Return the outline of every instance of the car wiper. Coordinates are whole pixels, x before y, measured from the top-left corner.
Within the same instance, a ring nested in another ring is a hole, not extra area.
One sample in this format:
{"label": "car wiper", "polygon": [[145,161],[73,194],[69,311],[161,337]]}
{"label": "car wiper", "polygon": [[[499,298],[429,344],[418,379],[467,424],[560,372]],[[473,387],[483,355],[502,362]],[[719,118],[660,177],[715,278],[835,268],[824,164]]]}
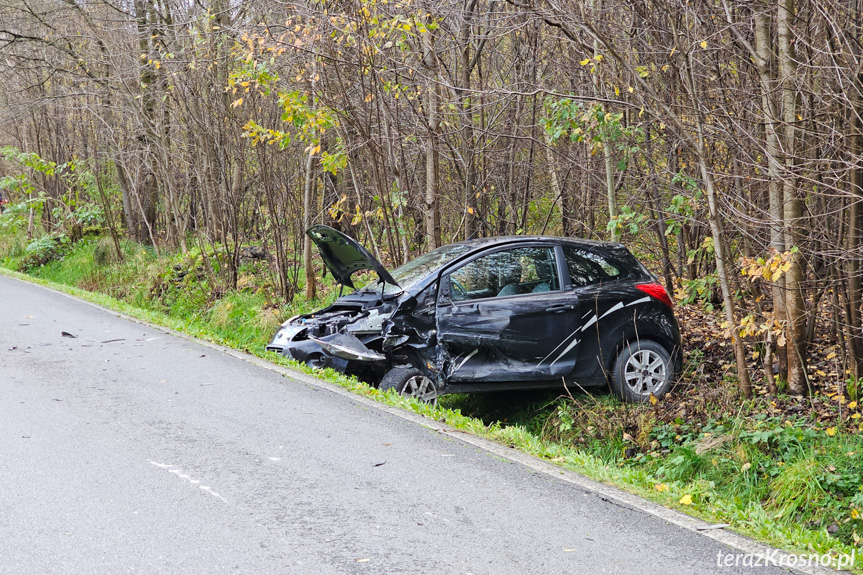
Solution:
{"label": "car wiper", "polygon": [[[381,280],[381,301],[386,301],[385,292],[385,288],[388,282]],[[393,286],[399,288],[397,292],[392,293],[390,299],[396,298],[405,291],[397,286]]]}

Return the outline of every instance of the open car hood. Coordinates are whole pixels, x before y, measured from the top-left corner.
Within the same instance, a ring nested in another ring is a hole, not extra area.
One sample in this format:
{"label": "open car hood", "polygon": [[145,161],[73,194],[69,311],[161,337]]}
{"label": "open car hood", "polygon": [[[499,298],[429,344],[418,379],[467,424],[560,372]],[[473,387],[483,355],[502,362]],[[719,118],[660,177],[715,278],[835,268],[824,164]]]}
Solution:
{"label": "open car hood", "polygon": [[309,228],[306,233],[315,243],[323,261],[338,282],[350,288],[354,288],[351,276],[357,271],[367,269],[376,272],[381,281],[399,287],[397,283],[383,265],[365,248],[352,238],[328,226],[322,225],[316,225]]}

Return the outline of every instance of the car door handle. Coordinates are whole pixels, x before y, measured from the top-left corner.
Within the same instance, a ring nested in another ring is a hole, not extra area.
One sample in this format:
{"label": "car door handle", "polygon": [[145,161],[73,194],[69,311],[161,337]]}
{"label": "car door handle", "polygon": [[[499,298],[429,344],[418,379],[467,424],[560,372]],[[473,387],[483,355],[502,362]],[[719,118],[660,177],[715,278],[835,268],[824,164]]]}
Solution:
{"label": "car door handle", "polygon": [[548,313],[558,313],[566,311],[570,311],[575,309],[575,305],[569,304],[559,304],[548,307],[545,311]]}
{"label": "car door handle", "polygon": [[461,316],[472,315],[476,315],[480,313],[479,307],[476,305],[467,304],[469,305],[455,306],[451,307],[451,315]]}

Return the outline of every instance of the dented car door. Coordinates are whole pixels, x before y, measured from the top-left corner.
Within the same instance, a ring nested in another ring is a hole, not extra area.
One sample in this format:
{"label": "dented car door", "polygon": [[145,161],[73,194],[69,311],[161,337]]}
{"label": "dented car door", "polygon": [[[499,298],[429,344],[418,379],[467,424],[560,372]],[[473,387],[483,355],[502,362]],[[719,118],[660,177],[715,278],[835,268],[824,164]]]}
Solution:
{"label": "dented car door", "polygon": [[566,272],[561,267],[559,249],[553,245],[543,246],[514,246],[483,255],[442,276],[437,313],[438,336],[445,355],[444,374],[450,383],[484,381],[488,382],[545,381],[566,376],[573,371],[580,341],[578,337],[579,327],[578,296],[570,290],[565,290]]}

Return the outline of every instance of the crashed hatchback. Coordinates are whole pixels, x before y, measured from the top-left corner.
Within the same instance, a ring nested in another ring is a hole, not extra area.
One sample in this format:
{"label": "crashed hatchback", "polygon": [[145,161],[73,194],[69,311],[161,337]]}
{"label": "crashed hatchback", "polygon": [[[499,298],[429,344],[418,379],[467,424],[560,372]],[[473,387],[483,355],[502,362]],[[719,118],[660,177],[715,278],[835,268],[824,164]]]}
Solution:
{"label": "crashed hatchback", "polygon": [[671,301],[663,287],[623,245],[555,237],[500,237],[475,239],[434,249],[389,273],[372,254],[352,238],[328,226],[317,225],[307,231],[336,281],[353,290],[352,274],[360,270],[373,270],[378,280],[343,296],[326,309],[287,320],[266,348],[308,364],[353,374],[379,387],[433,402],[440,394],[523,389],[608,386],[625,401],[640,402],[666,394],[681,366],[681,340]]}

